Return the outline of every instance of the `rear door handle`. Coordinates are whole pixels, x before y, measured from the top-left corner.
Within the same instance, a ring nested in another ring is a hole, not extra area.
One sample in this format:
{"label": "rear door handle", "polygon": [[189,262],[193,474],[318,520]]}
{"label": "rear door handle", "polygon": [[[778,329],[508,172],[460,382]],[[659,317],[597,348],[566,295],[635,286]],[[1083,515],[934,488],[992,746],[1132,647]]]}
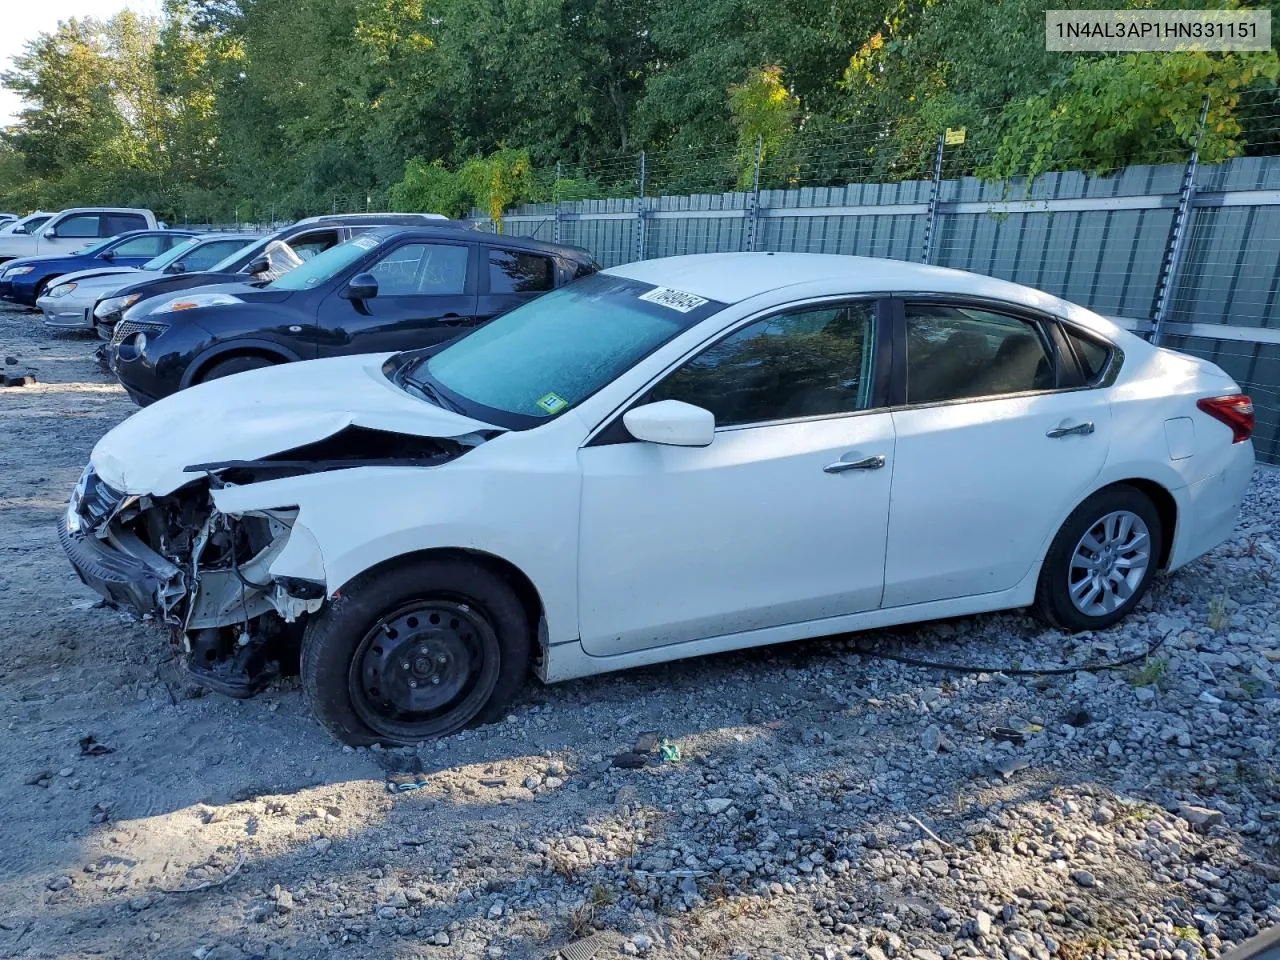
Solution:
{"label": "rear door handle", "polygon": [[1082,436],[1092,434],[1095,429],[1094,421],[1085,421],[1071,425],[1061,425],[1046,432],[1046,437],[1056,439],[1074,435],[1078,435]]}
{"label": "rear door handle", "polygon": [[825,473],[836,474],[856,470],[876,470],[885,466],[886,460],[883,455],[875,455],[856,459],[848,460],[842,459],[822,467]]}

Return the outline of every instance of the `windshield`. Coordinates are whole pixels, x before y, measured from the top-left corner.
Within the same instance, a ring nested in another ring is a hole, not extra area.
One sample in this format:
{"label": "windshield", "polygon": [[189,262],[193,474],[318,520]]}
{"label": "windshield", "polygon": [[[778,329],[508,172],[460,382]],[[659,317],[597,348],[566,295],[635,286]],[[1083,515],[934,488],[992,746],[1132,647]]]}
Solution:
{"label": "windshield", "polygon": [[549,420],[589,397],[664,343],[725,307],[723,303],[603,273],[589,276],[510,311],[406,370],[407,379],[433,386],[477,418],[518,429]]}
{"label": "windshield", "polygon": [[76,249],[72,252],[76,255],[89,255],[97,252],[116,242],[117,237],[110,237],[105,239],[96,241],[91,241],[84,246]]}
{"label": "windshield", "polygon": [[354,238],[323,251],[268,284],[268,289],[294,291],[312,288],[331,279],[378,245],[380,238],[365,234]]}
{"label": "windshield", "polygon": [[144,263],[141,268],[142,270],[161,271],[171,263],[178,259],[192,248],[203,241],[198,237],[192,237],[167,251]]}

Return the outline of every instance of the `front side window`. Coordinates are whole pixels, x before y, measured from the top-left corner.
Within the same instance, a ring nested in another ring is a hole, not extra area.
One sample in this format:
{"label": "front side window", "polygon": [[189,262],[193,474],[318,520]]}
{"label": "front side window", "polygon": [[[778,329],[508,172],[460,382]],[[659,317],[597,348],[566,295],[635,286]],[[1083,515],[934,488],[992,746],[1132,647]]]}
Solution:
{"label": "front side window", "polygon": [[100,219],[97,214],[70,215],[53,226],[58,237],[69,238],[95,238],[101,236],[99,232]]}
{"label": "front side window", "polygon": [[435,353],[402,367],[405,382],[427,382],[476,418],[517,429],[535,426],[568,410],[608,384],[672,338],[723,309],[725,304],[684,292],[661,288],[600,272],[521,305]]}
{"label": "front side window", "polygon": [[747,325],[702,352],[667,377],[649,393],[648,400],[678,399],[713,412],[718,427],[807,417],[837,415],[867,408],[870,404],[874,347],[874,305],[869,302],[805,308],[780,314]]}
{"label": "front side window", "polygon": [[409,243],[392,250],[368,270],[378,281],[378,297],[420,295],[460,295],[465,293],[469,252],[468,246],[430,243]]}
{"label": "front side window", "polygon": [[132,238],[125,240],[110,249],[112,253],[120,257],[143,257],[152,258],[169,248],[170,238],[156,234],[152,234]]}
{"label": "front side window", "polygon": [[970,398],[989,397],[1054,388],[1057,383],[1055,358],[1036,324],[1018,317],[965,306],[931,303],[906,303],[907,403],[923,404]]}
{"label": "front side window", "polygon": [[495,294],[538,292],[551,290],[554,285],[554,270],[551,258],[526,252],[509,250],[488,249],[489,292]]}
{"label": "front side window", "polygon": [[200,272],[208,270],[228,256],[241,250],[250,242],[243,239],[228,239],[202,243],[194,249],[187,252],[188,248],[182,247],[183,252],[174,260],[181,263],[183,269],[188,272]]}

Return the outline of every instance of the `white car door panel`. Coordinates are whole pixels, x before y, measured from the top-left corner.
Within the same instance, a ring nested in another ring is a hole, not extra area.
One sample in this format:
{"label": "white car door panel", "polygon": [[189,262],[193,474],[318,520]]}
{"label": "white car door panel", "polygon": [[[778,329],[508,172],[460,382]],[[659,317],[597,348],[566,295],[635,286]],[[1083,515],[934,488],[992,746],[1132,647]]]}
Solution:
{"label": "white car door panel", "polygon": [[579,562],[580,627],[583,649],[600,656],[874,609],[880,602],[894,445],[892,419],[886,408],[870,410],[882,379],[874,300],[801,304],[746,323],[713,342],[651,387],[638,403],[677,399],[712,413],[717,426],[710,446],[698,447],[635,441],[627,431],[579,451],[583,482]]}
{"label": "white car door panel", "polygon": [[907,406],[893,411],[897,448],[889,526],[883,606],[890,607],[997,592],[1017,585],[1040,559],[1045,544],[1069,511],[1083,499],[1104,466],[1111,440],[1111,412],[1106,389],[1055,389],[1075,367],[1054,377],[1054,348],[1024,318],[934,304],[918,305],[917,316],[907,304]]}
{"label": "white car door panel", "polygon": [[721,430],[708,448],[691,448],[636,442],[584,448],[580,453],[583,476],[580,552],[580,630],[585,651],[602,656],[718,635],[875,609],[880,603],[894,445],[892,418],[886,411],[858,415]]}

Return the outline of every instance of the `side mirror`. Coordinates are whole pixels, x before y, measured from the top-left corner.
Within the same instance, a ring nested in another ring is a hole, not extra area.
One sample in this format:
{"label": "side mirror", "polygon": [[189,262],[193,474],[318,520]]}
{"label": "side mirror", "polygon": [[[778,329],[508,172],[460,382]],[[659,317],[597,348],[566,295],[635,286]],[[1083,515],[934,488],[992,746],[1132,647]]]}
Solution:
{"label": "side mirror", "polygon": [[16,235],[26,235],[28,232],[25,225],[17,225],[11,232]]}
{"label": "side mirror", "polygon": [[378,296],[378,282],[376,277],[369,273],[360,273],[351,278],[342,293],[344,298],[354,301],[361,301]]}
{"label": "side mirror", "polygon": [[170,274],[180,274],[186,271],[185,265],[180,262],[175,262],[170,264],[165,268],[164,272]]}
{"label": "side mirror", "polygon": [[115,253],[111,251],[104,251],[100,256],[100,258],[109,262],[115,259]]}
{"label": "side mirror", "polygon": [[58,235],[54,226],[44,228],[43,235],[46,238],[56,238]]}
{"label": "side mirror", "polygon": [[251,275],[257,275],[271,271],[271,260],[266,256],[259,256],[250,262],[244,270]]}
{"label": "side mirror", "polygon": [[708,410],[678,400],[664,400],[633,408],[625,413],[623,419],[626,429],[638,440],[669,445],[701,447],[710,445],[714,439],[715,423],[714,415]]}

